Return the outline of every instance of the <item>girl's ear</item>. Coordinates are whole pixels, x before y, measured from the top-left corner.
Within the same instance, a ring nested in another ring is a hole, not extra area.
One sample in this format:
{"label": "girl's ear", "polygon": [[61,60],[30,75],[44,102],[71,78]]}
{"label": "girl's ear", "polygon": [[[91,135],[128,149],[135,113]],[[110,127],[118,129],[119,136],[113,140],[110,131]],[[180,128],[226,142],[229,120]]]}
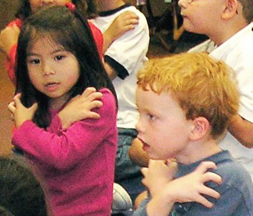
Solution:
{"label": "girl's ear", "polygon": [[238,15],[239,5],[238,0],[225,0],[223,13],[222,14],[222,19],[227,20],[233,18],[237,13]]}
{"label": "girl's ear", "polygon": [[191,131],[190,136],[189,138],[193,141],[196,141],[202,138],[208,134],[209,134],[211,127],[211,126],[208,120],[204,117],[197,117],[192,121],[193,125],[193,127]]}

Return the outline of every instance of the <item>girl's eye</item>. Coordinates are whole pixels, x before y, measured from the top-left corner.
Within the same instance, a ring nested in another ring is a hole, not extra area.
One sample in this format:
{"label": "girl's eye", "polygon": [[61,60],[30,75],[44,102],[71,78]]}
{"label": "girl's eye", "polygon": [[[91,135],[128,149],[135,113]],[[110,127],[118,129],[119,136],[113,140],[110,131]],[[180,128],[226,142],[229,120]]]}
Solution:
{"label": "girl's eye", "polygon": [[58,55],[55,57],[55,61],[56,59],[57,61],[61,60],[65,58],[66,57],[62,55]]}
{"label": "girl's eye", "polygon": [[40,60],[38,59],[29,59],[28,62],[30,64],[39,64],[40,62]]}

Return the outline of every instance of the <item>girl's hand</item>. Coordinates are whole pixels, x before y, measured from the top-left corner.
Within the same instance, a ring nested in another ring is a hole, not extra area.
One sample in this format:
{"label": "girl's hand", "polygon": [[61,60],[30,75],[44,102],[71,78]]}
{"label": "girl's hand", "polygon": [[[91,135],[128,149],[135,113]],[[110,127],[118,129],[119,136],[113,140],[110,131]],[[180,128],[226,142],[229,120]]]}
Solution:
{"label": "girl's hand", "polygon": [[180,178],[175,179],[168,183],[166,187],[163,188],[164,192],[169,198],[173,202],[177,202],[181,203],[188,202],[197,202],[203,205],[208,208],[210,208],[214,205],[202,195],[207,195],[216,199],[220,198],[220,194],[214,190],[206,186],[205,183],[212,181],[218,184],[222,184],[222,180],[220,176],[212,172],[208,172],[208,169],[216,169],[215,163],[207,161],[205,161],[198,166],[195,171],[187,175]]}
{"label": "girl's hand", "polygon": [[18,38],[20,33],[20,30],[18,26],[16,25],[12,25],[14,26],[9,26],[4,29],[0,32],[0,49],[7,55],[5,56],[9,56],[10,51],[13,45],[17,43],[18,42]]}
{"label": "girl's hand", "polygon": [[28,120],[32,120],[36,111],[38,107],[37,103],[33,104],[31,107],[27,108],[24,106],[23,105],[20,99],[21,95],[22,94],[16,94],[18,95],[14,96],[13,102],[11,102],[8,106],[9,111],[12,113],[14,120],[14,121],[16,128],[19,128],[24,122]]}
{"label": "girl's hand", "polygon": [[128,31],[134,29],[135,27],[139,22],[139,18],[134,12],[130,11],[127,11],[121,14],[117,17],[115,19],[110,26],[103,35],[104,39],[104,52],[105,52],[112,42],[121,36]]}
{"label": "girl's hand", "polygon": [[85,89],[85,91],[81,94],[83,95],[78,95],[70,100],[66,106],[60,111],[58,115],[61,120],[62,125],[62,129],[66,129],[71,125],[76,122],[87,118],[97,119],[100,118],[100,115],[92,110],[96,108],[98,108],[102,107],[103,103],[101,101],[102,96],[103,96],[101,92],[97,92],[95,88],[91,87],[89,87]]}
{"label": "girl's hand", "polygon": [[150,158],[148,168],[142,168],[142,173],[144,176],[142,183],[146,186],[150,193],[152,197],[156,195],[155,194],[159,192],[174,178],[174,174],[176,173],[177,169],[177,164],[174,159],[170,159],[166,161],[158,160],[151,160]]}

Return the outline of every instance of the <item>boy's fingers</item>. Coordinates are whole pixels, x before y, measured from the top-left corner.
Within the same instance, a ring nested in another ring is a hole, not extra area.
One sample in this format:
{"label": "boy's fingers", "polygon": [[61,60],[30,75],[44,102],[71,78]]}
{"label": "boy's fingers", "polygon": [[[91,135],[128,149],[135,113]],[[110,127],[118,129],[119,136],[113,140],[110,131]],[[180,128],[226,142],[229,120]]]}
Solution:
{"label": "boy's fingers", "polygon": [[220,194],[218,192],[211,188],[204,186],[203,191],[202,189],[201,194],[203,194],[207,195],[216,199],[219,199],[220,198]]}
{"label": "boy's fingers", "polygon": [[212,181],[218,184],[219,186],[222,182],[222,180],[221,176],[218,175],[212,172],[208,172],[204,174],[203,181],[204,182]]}
{"label": "boy's fingers", "polygon": [[212,208],[213,207],[213,203],[212,203],[202,196],[200,195],[196,198],[196,202],[197,202],[203,205],[208,208]]}
{"label": "boy's fingers", "polygon": [[194,170],[197,172],[204,173],[209,169],[216,169],[217,167],[215,163],[211,161],[203,161],[205,162],[201,162],[201,164]]}

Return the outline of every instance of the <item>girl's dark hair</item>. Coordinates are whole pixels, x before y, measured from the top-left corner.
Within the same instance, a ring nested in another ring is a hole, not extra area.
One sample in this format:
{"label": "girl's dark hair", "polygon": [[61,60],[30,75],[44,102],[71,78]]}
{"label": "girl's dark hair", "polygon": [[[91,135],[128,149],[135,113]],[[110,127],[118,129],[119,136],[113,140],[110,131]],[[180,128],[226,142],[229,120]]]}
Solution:
{"label": "girl's dark hair", "polygon": [[21,166],[17,162],[5,157],[0,157],[0,215],[3,216],[47,216],[47,210],[44,192],[42,188],[39,183],[30,170]]}
{"label": "girl's dark hair", "polygon": [[55,6],[51,7],[46,7],[36,12],[25,21],[20,33],[17,51],[17,67],[16,71],[17,83],[17,87],[16,91],[22,93],[21,102],[27,107],[31,106],[36,101],[38,104],[38,109],[33,120],[39,127],[45,128],[50,125],[48,113],[48,97],[36,90],[30,81],[28,74],[28,70],[26,60],[28,51],[38,38],[46,36],[51,40],[73,54],[76,57],[79,64],[80,76],[77,82],[71,90],[71,94],[69,99],[83,92],[88,87],[94,87],[98,90],[104,87],[110,89],[116,99],[116,94],[112,84],[104,68],[100,58],[87,21],[77,12],[73,13],[68,8],[60,6]]}
{"label": "girl's dark hair", "polygon": [[[98,13],[97,6],[94,0],[72,0],[72,3],[76,5],[77,9],[85,16],[88,18],[92,18],[96,17]],[[20,7],[17,12],[16,15],[16,17],[21,19],[23,20],[30,16],[32,13],[30,5],[29,0],[20,0]]]}

